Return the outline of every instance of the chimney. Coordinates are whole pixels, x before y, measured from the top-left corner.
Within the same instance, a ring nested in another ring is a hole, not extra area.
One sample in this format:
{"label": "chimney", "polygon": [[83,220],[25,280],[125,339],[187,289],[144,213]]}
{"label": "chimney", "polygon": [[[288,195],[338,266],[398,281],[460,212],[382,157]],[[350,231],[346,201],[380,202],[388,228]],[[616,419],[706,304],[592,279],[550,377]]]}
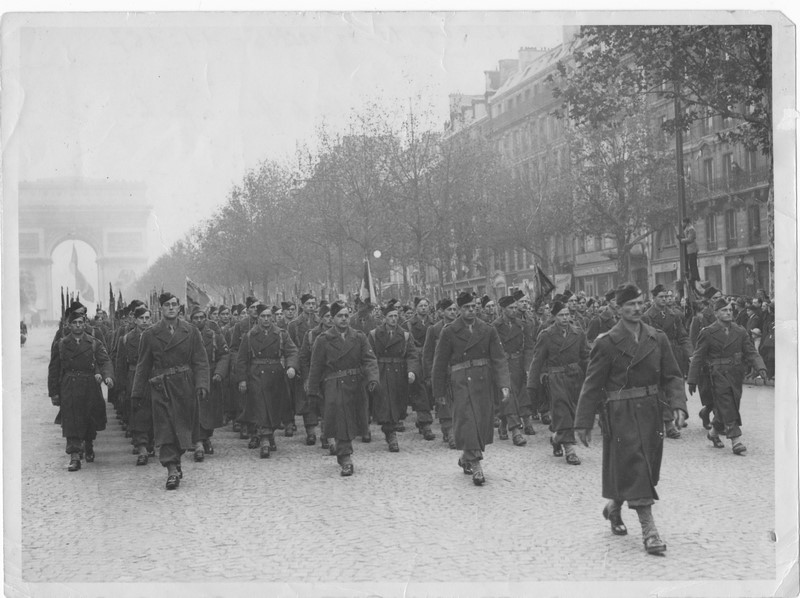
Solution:
{"label": "chimney", "polygon": [[514,73],[516,73],[519,67],[519,59],[504,59],[499,61],[500,80],[498,87],[503,85]]}
{"label": "chimney", "polygon": [[519,49],[519,70],[522,71],[529,65],[545,54],[548,50],[544,48],[524,47]]}
{"label": "chimney", "polygon": [[500,86],[500,71],[495,70],[493,71],[484,71],[485,77],[485,90],[487,93],[496,91]]}

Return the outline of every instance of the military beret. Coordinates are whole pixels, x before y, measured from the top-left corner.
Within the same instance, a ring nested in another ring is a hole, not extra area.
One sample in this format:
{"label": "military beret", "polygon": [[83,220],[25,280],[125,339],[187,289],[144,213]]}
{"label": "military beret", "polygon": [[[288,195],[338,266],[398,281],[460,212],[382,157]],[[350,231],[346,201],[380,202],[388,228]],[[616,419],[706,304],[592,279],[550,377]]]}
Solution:
{"label": "military beret", "polygon": [[320,307],[325,306],[329,306],[329,302],[325,300],[321,300],[319,303],[319,305]]}
{"label": "military beret", "polygon": [[295,306],[296,305],[292,302],[281,301],[280,306],[283,311],[284,310],[288,310]]}
{"label": "military beret", "polygon": [[565,300],[562,294],[557,294],[552,298],[552,302],[564,302]]}
{"label": "military beret", "polygon": [[321,318],[327,314],[331,311],[329,306],[326,303],[325,305],[321,305],[318,309],[318,314]]}
{"label": "military beret", "polygon": [[145,313],[150,313],[150,311],[146,306],[142,305],[136,307],[133,313],[134,318],[138,318],[142,317]]}
{"label": "military beret", "polygon": [[514,297],[510,296],[503,296],[497,302],[500,307],[505,308],[515,303]]}
{"label": "military beret", "polygon": [[210,315],[218,312],[218,308],[214,306],[210,306],[208,309],[208,314]]}
{"label": "military beret", "polygon": [[573,296],[573,294],[569,289],[565,289],[563,293],[562,292],[562,296],[565,301],[569,299],[569,298]]}
{"label": "military beret", "polygon": [[400,308],[403,313],[407,313],[413,311],[415,309],[408,305],[404,305]]}
{"label": "military beret", "polygon": [[717,311],[724,308],[728,306],[729,304],[728,300],[724,298],[720,298],[715,302],[713,307],[714,311]]}
{"label": "military beret", "polygon": [[629,301],[638,297],[642,294],[641,290],[635,285],[631,283],[624,283],[617,288],[615,294],[617,304],[620,306]]}
{"label": "military beret", "polygon": [[437,309],[445,310],[446,309],[454,304],[454,301],[448,297],[443,297],[445,298],[440,299],[438,303],[437,304]]}
{"label": "military beret", "polygon": [[652,296],[656,297],[659,293],[666,292],[666,291],[665,287],[661,284],[657,284],[651,291]]}
{"label": "military beret", "polygon": [[514,300],[514,301],[518,301],[524,298],[526,294],[520,289],[518,289],[511,295]]}
{"label": "military beret", "polygon": [[179,299],[173,294],[169,292],[163,292],[159,297],[159,305],[163,305],[169,301],[173,299],[176,299],[180,303]]}
{"label": "military beret", "polygon": [[337,301],[332,304],[330,308],[330,312],[332,317],[337,315],[336,314],[340,311],[344,308],[345,310],[347,306],[343,303]]}
{"label": "military beret", "polygon": [[203,315],[204,316],[206,315],[200,305],[194,304],[191,309],[190,308],[189,317],[193,319],[194,315],[199,313]]}
{"label": "military beret", "polygon": [[615,298],[616,294],[616,290],[612,289],[611,289],[605,293],[604,297],[606,301],[610,301]]}
{"label": "military beret", "polygon": [[83,304],[76,300],[71,303],[70,307],[73,312],[81,310],[85,313],[87,309]]}
{"label": "military beret", "polygon": [[303,304],[312,299],[315,299],[314,295],[309,293],[307,293],[300,296],[300,303]]}
{"label": "military beret", "polygon": [[256,298],[252,296],[248,296],[245,301],[245,307],[250,307],[259,301]]}
{"label": "military beret", "polygon": [[230,312],[231,310],[228,306],[224,305],[221,305],[218,309],[218,314],[220,314],[220,315],[225,312]]}
{"label": "military beret", "polygon": [[716,294],[720,292],[719,290],[712,286],[710,286],[703,292],[703,297],[707,299],[712,299]]}
{"label": "military beret", "polygon": [[85,319],[87,317],[84,313],[79,310],[73,310],[75,309],[71,310],[67,318],[67,321],[71,323],[72,322],[76,320],[81,318]]}
{"label": "military beret", "polygon": [[398,311],[398,309],[395,302],[390,301],[386,306],[381,309],[382,312],[384,316],[388,315],[388,314],[393,312]]}
{"label": "military beret", "polygon": [[239,315],[243,306],[244,305],[239,304],[235,304],[231,306],[230,310],[232,314]]}
{"label": "military beret", "polygon": [[551,314],[555,316],[556,315],[560,312],[566,307],[567,307],[565,303],[563,303],[560,301],[557,301],[553,302],[550,308]]}
{"label": "military beret", "polygon": [[459,294],[457,298],[457,304],[459,308],[467,304],[474,302],[475,298],[471,293],[464,291]]}
{"label": "military beret", "polygon": [[129,310],[133,310],[137,307],[144,304],[145,303],[141,300],[137,299],[132,299],[128,305],[128,307],[131,309]]}
{"label": "military beret", "polygon": [[489,296],[487,295],[482,296],[480,302],[481,307],[485,307],[491,300]]}
{"label": "military beret", "polygon": [[260,302],[256,302],[250,306],[256,307],[255,308],[256,314],[259,315],[264,311],[270,308],[269,307],[269,306],[264,303]]}
{"label": "military beret", "polygon": [[271,309],[271,313],[274,314],[280,313],[282,311],[281,308],[278,307],[273,305],[270,309]]}

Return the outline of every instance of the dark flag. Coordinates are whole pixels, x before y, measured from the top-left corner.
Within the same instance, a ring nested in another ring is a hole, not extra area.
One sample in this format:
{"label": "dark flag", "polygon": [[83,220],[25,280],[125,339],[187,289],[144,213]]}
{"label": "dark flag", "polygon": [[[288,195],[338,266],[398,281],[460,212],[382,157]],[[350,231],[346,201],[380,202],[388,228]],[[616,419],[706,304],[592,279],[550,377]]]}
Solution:
{"label": "dark flag", "polygon": [[534,303],[537,307],[545,297],[555,289],[555,286],[537,264],[536,269],[536,280],[538,287],[538,292]]}
{"label": "dark flag", "polygon": [[83,294],[85,300],[92,302],[94,302],[94,290],[78,267],[78,258],[75,246],[73,243],[72,254],[70,264],[70,273],[74,276],[76,285],[78,292]]}
{"label": "dark flag", "polygon": [[199,305],[201,308],[205,308],[210,304],[211,300],[209,296],[195,283],[186,276],[186,286],[185,290],[186,296],[186,305],[187,315],[191,313],[191,311],[195,305]]}
{"label": "dark flag", "polygon": [[368,298],[374,306],[377,304],[377,298],[375,294],[375,288],[368,259],[364,258],[364,270],[360,288],[359,291],[359,297],[364,303]]}

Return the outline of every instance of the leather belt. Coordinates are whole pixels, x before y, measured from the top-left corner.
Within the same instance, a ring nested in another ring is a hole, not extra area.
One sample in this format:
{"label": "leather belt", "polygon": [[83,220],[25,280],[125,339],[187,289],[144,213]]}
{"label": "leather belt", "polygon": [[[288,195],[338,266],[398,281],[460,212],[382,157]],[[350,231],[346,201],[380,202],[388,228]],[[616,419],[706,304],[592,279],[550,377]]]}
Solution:
{"label": "leather belt", "polygon": [[169,376],[182,372],[191,371],[191,367],[187,365],[182,365],[169,368],[157,369],[152,372],[152,377]]}
{"label": "leather belt", "polygon": [[737,354],[732,357],[722,358],[716,358],[708,360],[708,364],[711,366],[734,365],[737,365],[741,363],[741,354]]}
{"label": "leather belt", "polygon": [[360,375],[362,370],[359,368],[352,368],[354,369],[340,370],[336,371],[324,377],[323,380],[324,381],[341,378],[349,376]]}
{"label": "leather belt", "polygon": [[565,373],[571,371],[577,371],[579,368],[579,362],[574,362],[564,366],[560,366],[548,368],[546,371],[547,374],[554,374]]}
{"label": "leather belt", "polygon": [[79,377],[94,378],[95,373],[82,370],[77,370],[71,369],[66,371],[66,373],[75,376]]}
{"label": "leather belt", "polygon": [[490,362],[489,363],[489,359],[484,358],[480,358],[458,363],[450,366],[450,372],[452,373],[463,369],[472,368],[470,367],[488,366]]}
{"label": "leather belt", "polygon": [[619,400],[623,400],[641,398],[652,395],[658,395],[658,385],[649,385],[651,386],[630,388],[612,391],[608,392],[608,401]]}
{"label": "leather belt", "polygon": [[399,357],[378,357],[377,359],[378,363],[389,363],[406,364],[406,359]]}
{"label": "leather belt", "polygon": [[271,358],[257,358],[251,360],[250,365],[282,365],[281,359]]}

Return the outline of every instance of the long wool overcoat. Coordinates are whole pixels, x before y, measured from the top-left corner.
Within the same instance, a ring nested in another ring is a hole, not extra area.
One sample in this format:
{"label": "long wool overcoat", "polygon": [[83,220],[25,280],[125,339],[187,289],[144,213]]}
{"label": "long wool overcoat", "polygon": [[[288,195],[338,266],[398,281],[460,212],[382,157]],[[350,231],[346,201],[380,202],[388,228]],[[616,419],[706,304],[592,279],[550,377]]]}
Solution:
{"label": "long wool overcoat", "polygon": [[[287,325],[287,331],[299,352],[308,332],[319,325],[319,320],[315,315],[310,319],[304,315],[300,315]],[[299,375],[289,382],[292,396],[294,403],[294,412],[300,414],[305,413],[309,410],[308,399],[304,387],[304,378]]]}
{"label": "long wool overcoat", "polygon": [[[433,397],[446,396],[449,381],[453,397],[453,426],[456,448],[463,450],[482,450],[493,441],[494,402],[499,388],[510,387],[510,376],[504,352],[496,329],[477,318],[473,320],[471,333],[464,319],[460,316],[450,325],[443,328],[435,351],[432,372]],[[488,361],[486,365],[474,365],[451,372],[451,366],[479,359]]]}
{"label": "long wool overcoat", "polygon": [[662,331],[666,334],[670,342],[674,355],[683,375],[688,373],[689,360],[692,353],[692,348],[690,343],[688,334],[683,325],[682,317],[678,316],[668,308],[665,308],[663,312],[653,305],[643,315],[641,321]]}
{"label": "long wool overcoat", "polygon": [[[377,361],[365,333],[348,327],[343,338],[335,326],[319,335],[313,345],[308,380],[309,394],[324,397],[324,423],[325,435],[329,438],[348,441],[365,433],[368,428],[368,424],[363,387],[364,383],[379,382],[379,375]],[[333,373],[352,370],[358,370],[344,376],[329,378]]]}
{"label": "long wool overcoat", "polygon": [[[286,370],[291,367],[298,371],[297,349],[286,331],[273,324],[269,329],[264,330],[259,326],[255,326],[242,336],[237,356],[236,382],[247,381],[246,401],[243,414],[239,417],[239,421],[253,424],[262,427],[274,429],[280,424],[289,395],[288,379],[286,377]],[[278,360],[279,362],[263,364],[253,362],[260,359]]]}
{"label": "long wool overcoat", "polygon": [[211,430],[222,427],[224,423],[224,393],[227,386],[231,358],[228,346],[223,335],[207,324],[200,333],[209,363],[209,372],[210,378],[217,374],[222,378],[221,382],[215,382],[211,379],[208,400],[199,402],[199,425],[206,430]]}
{"label": "long wool overcoat", "polygon": [[[186,451],[193,448],[192,433],[198,407],[197,390],[204,389],[208,392],[210,379],[208,361],[199,331],[187,322],[175,319],[175,332],[171,335],[165,318],[143,332],[140,342],[138,360],[130,397],[144,397],[146,387],[150,386],[155,445],[173,444]],[[162,375],[158,370],[167,370],[188,365],[188,370]]]}
{"label": "long wool overcoat", "polygon": [[408,382],[408,373],[413,372],[417,380],[421,380],[421,367],[418,351],[411,333],[397,326],[390,337],[390,329],[386,324],[382,324],[369,333],[368,337],[372,349],[377,359],[380,379],[380,390],[373,394],[373,415],[378,424],[397,423],[406,416],[408,406],[410,386]]}
{"label": "long wool overcoat", "polygon": [[528,373],[528,386],[539,392],[546,392],[550,403],[551,423],[551,431],[569,430],[573,428],[577,405],[584,379],[589,355],[589,348],[584,331],[570,324],[565,328],[553,324],[541,332],[536,343],[531,367]]}
{"label": "long wool overcoat", "polygon": [[494,320],[491,324],[497,331],[507,359],[510,378],[510,398],[501,408],[501,415],[515,414],[521,417],[521,408],[526,407],[530,410],[531,400],[526,388],[527,366],[533,358],[533,345],[522,319],[508,320],[501,317]]}
{"label": "long wool overcoat", "polygon": [[130,400],[138,359],[138,353],[139,345],[142,333],[135,327],[119,339],[116,355],[116,364],[117,382],[114,386],[119,388],[118,396],[123,404],[130,404],[130,414],[129,425],[132,431],[147,432],[153,428],[152,406],[149,385],[145,386],[143,397],[138,397],[135,402]]}
{"label": "long wool overcoat", "polygon": [[107,422],[105,404],[100,386],[93,377],[99,373],[103,379],[109,378],[114,379],[114,374],[110,359],[102,342],[84,333],[78,341],[71,333],[55,342],[48,370],[48,392],[51,397],[58,395],[61,401],[60,416],[63,437],[71,437],[84,438],[87,432],[92,428],[97,431],[104,430]]}
{"label": "long wool overcoat", "polygon": [[[574,425],[576,429],[592,429],[595,414],[599,409],[603,420],[603,455],[602,496],[609,499],[622,500],[658,498],[655,488],[659,479],[663,447],[664,426],[661,400],[667,401],[670,408],[687,411],[682,375],[674,358],[666,334],[642,323],[638,343],[620,320],[607,334],[599,336],[591,352],[587,372],[578,403]],[[617,399],[620,390],[646,387],[659,386],[659,392],[635,398]]]}

